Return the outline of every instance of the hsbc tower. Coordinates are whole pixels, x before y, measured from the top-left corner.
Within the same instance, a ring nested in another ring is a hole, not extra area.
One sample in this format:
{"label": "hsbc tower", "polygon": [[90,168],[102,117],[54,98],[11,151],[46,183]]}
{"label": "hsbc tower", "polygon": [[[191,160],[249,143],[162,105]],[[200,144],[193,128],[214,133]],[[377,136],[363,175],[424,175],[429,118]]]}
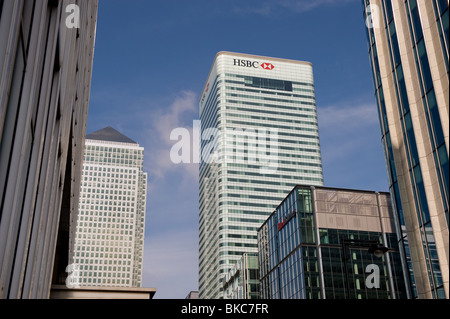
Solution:
{"label": "hsbc tower", "polygon": [[199,297],[203,299],[223,299],[223,278],[244,253],[257,253],[257,230],[297,184],[323,186],[323,177],[312,65],[307,62],[220,51],[216,56],[199,101],[199,110],[201,125],[200,151],[203,159],[200,163],[199,208]]}

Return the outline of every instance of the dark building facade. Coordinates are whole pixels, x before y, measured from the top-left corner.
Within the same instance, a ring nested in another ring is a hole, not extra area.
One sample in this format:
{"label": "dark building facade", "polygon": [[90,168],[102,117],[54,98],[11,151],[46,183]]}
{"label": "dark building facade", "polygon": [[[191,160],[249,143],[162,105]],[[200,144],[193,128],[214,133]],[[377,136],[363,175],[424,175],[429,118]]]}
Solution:
{"label": "dark building facade", "polygon": [[45,299],[49,297],[52,283],[64,283],[67,268],[71,233],[76,219],[90,91],[98,4],[97,0],[64,1],[60,0],[1,0],[0,5],[0,299]]}

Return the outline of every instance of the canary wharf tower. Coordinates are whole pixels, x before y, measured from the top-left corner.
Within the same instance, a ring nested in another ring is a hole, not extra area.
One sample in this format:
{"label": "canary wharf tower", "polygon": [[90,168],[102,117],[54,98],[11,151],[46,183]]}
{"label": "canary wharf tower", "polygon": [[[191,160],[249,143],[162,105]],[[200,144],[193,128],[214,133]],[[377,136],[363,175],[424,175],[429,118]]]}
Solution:
{"label": "canary wharf tower", "polygon": [[213,299],[222,298],[223,291],[222,278],[244,254],[257,252],[257,230],[296,184],[323,185],[323,178],[312,65],[306,62],[219,51],[214,61],[199,101],[201,128],[200,141],[199,232],[199,296],[203,299]]}

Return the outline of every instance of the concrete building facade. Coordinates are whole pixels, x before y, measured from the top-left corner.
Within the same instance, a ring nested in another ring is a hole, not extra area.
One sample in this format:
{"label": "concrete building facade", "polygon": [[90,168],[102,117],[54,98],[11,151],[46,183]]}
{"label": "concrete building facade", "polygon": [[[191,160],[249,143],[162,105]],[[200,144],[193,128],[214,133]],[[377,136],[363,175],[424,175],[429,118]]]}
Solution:
{"label": "concrete building facade", "polygon": [[[89,104],[98,4],[96,0],[59,1],[35,0],[0,0],[0,248],[0,298],[10,299],[49,298],[51,283],[63,280],[68,262],[69,238],[77,212],[84,141]],[[77,24],[67,23],[71,11],[66,9],[74,5],[81,10],[73,16]]]}
{"label": "concrete building facade", "polygon": [[449,116],[449,0],[416,0],[398,1],[362,0],[366,26],[371,66],[379,114],[383,148],[385,154],[390,190],[395,208],[399,235],[399,243],[404,251],[411,270],[410,282],[411,298],[449,298]]}

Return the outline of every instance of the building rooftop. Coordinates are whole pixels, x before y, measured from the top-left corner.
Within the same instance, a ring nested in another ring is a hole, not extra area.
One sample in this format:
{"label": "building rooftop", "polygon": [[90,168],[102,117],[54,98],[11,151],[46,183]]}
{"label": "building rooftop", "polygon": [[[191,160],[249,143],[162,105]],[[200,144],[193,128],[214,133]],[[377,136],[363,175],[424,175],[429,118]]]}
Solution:
{"label": "building rooftop", "polygon": [[390,192],[376,191],[358,189],[340,188],[323,186],[313,185],[307,185],[297,184],[292,190],[281,202],[277,207],[269,216],[260,227],[258,231],[263,228],[264,224],[266,224],[269,219],[282,207],[284,202],[291,196],[291,194],[300,188],[318,189],[323,190],[333,191],[348,192],[363,194],[378,194],[388,196],[390,196]]}
{"label": "building rooftop", "polygon": [[139,144],[116,130],[113,128],[108,126],[108,127],[102,129],[92,133],[86,136],[86,139],[93,140],[97,140],[115,142],[126,143]]}
{"label": "building rooftop", "polygon": [[134,299],[153,299],[156,292],[156,288],[128,287],[97,287],[93,286],[89,287],[69,288],[64,285],[52,285],[51,290],[50,299]]}

